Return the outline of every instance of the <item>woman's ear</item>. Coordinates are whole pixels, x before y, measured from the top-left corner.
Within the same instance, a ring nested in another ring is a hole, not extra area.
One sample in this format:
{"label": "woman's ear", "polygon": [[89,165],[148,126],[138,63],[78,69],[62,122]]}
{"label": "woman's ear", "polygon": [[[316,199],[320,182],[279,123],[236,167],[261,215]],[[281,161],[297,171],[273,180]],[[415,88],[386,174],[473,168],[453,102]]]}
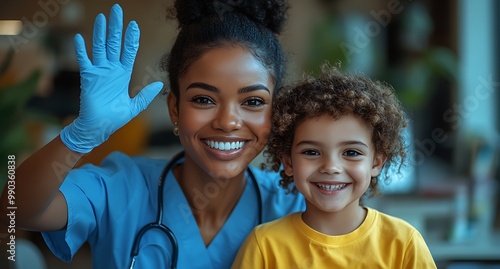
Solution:
{"label": "woman's ear", "polygon": [[167,100],[167,101],[169,113],[170,118],[172,123],[174,123],[178,122],[178,108],[177,99],[175,95],[171,91],[168,93]]}
{"label": "woman's ear", "polygon": [[280,158],[282,163],[283,163],[284,169],[285,174],[288,176],[293,176],[293,169],[291,160],[290,156],[286,155],[285,155]]}
{"label": "woman's ear", "polygon": [[382,154],[376,154],[372,164],[371,175],[371,177],[377,177],[380,173],[387,158]]}

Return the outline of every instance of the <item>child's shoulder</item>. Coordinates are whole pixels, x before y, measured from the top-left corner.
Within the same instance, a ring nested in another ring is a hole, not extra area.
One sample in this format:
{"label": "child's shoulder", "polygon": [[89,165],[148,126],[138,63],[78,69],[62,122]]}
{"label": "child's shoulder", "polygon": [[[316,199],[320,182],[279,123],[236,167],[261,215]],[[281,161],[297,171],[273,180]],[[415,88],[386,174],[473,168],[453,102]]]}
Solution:
{"label": "child's shoulder", "polygon": [[417,231],[415,227],[407,221],[398,217],[390,215],[372,208],[366,208],[369,210],[376,220],[377,225],[380,229],[388,231],[392,233],[401,233],[410,234]]}
{"label": "child's shoulder", "polygon": [[257,235],[276,234],[276,231],[280,231],[280,233],[287,230],[294,225],[294,222],[299,218],[302,213],[303,212],[295,212],[274,220],[258,225],[255,229],[256,236]]}

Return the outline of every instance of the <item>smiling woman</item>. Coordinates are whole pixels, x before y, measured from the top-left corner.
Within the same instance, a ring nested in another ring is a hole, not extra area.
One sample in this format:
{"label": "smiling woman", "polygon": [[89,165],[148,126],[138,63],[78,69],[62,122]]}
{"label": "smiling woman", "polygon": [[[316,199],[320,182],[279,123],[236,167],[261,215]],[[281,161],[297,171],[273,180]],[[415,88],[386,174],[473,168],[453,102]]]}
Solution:
{"label": "smiling woman", "polygon": [[[219,171],[218,176],[233,178],[242,172],[240,162],[251,162],[264,147],[268,137],[270,126],[269,119],[271,115],[271,100],[274,83],[266,68],[251,54],[245,49],[239,46],[230,46],[211,50],[191,65],[189,69],[179,78],[179,99],[172,93],[168,98],[170,115],[173,122],[178,122],[180,140],[188,154],[185,162],[194,162],[202,169],[196,174],[189,176],[181,184],[185,191],[191,189],[194,183],[189,180],[198,178],[208,171]],[[231,143],[243,144],[243,148],[231,149]],[[217,144],[217,148],[208,146],[207,140],[210,144]]]}
{"label": "smiling woman", "polygon": [[[139,26],[132,20],[126,28],[122,45],[123,11],[117,4],[112,7],[108,25],[103,13],[96,17],[92,42],[92,62],[89,57],[82,35],[76,35],[75,44],[81,79],[80,112],[78,118],[61,131],[60,135],[29,157],[17,170],[16,198],[20,207],[16,220],[20,228],[41,231],[50,250],[62,260],[69,261],[86,241],[91,247],[93,268],[176,268],[229,268],[241,244],[250,231],[257,225],[303,209],[305,205],[302,195],[289,194],[278,186],[278,173],[249,167],[250,162],[262,151],[268,139],[271,123],[271,103],[276,90],[281,86],[283,74],[283,53],[277,38],[284,24],[287,6],[283,0],[231,1],[179,0],[174,3],[180,30],[171,51],[163,58],[162,65],[169,75],[168,112],[185,152],[172,161],[128,156],[119,152],[112,153],[99,165],[74,166],[82,157],[107,140],[109,136],[144,110],[163,87],[162,82],[154,82],[143,89],[132,99],[129,94],[129,83],[139,43]],[[7,195],[4,191],[1,208],[6,208]]]}

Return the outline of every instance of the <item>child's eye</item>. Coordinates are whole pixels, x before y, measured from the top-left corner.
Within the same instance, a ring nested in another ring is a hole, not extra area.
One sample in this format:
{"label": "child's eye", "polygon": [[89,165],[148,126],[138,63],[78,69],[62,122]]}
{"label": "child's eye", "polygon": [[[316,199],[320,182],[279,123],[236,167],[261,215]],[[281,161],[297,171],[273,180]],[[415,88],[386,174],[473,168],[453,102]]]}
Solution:
{"label": "child's eye", "polygon": [[318,156],[320,155],[318,151],[316,150],[303,150],[301,153],[305,155],[312,156]]}
{"label": "child's eye", "polygon": [[214,103],[212,99],[206,96],[199,96],[192,98],[191,102],[204,105],[212,104]]}
{"label": "child's eye", "polygon": [[355,150],[347,150],[344,154],[345,156],[354,157],[361,155],[362,155],[361,153]]}
{"label": "child's eye", "polygon": [[252,107],[259,107],[264,105],[265,103],[265,101],[263,99],[254,97],[254,98],[247,99],[243,104]]}

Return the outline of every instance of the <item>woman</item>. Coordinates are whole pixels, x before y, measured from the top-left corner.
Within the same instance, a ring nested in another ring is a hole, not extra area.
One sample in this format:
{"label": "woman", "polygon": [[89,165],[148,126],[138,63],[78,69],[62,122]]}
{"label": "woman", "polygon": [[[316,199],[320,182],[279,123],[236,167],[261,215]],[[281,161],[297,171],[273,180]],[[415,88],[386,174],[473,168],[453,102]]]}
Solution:
{"label": "woman", "polygon": [[[137,268],[167,268],[176,265],[180,268],[229,268],[243,240],[256,225],[305,208],[302,197],[287,193],[278,186],[278,174],[247,167],[267,143],[270,126],[272,93],[280,86],[283,73],[283,55],[277,36],[283,25],[287,6],[283,1],[209,1],[180,1],[174,3],[181,31],[163,65],[169,75],[168,111],[185,151],[184,156],[171,162],[171,169],[164,169],[168,162],[113,153],[99,166],[87,165],[77,169],[71,169],[81,157],[103,142],[115,131],[147,107],[163,86],[159,81],[149,85],[133,98],[128,95],[128,85],[138,47],[139,30],[135,21],[128,24],[121,52],[122,10],[117,4],[112,7],[107,37],[105,16],[97,15],[94,28],[92,62],[88,58],[83,38],[77,34],[75,44],[81,75],[81,110],[78,118],[62,130],[59,136],[31,156],[16,171],[17,226],[26,229],[41,231],[47,244],[54,254],[63,260],[69,261],[82,244],[88,240],[92,251],[92,260],[94,268],[124,268],[133,265]],[[165,228],[148,229],[142,236],[138,236],[142,228],[160,218],[172,233],[170,240]],[[159,177],[165,183],[160,197],[158,185]],[[6,208],[8,197],[4,191],[1,208]],[[178,241],[178,260],[176,253],[173,241]]]}

